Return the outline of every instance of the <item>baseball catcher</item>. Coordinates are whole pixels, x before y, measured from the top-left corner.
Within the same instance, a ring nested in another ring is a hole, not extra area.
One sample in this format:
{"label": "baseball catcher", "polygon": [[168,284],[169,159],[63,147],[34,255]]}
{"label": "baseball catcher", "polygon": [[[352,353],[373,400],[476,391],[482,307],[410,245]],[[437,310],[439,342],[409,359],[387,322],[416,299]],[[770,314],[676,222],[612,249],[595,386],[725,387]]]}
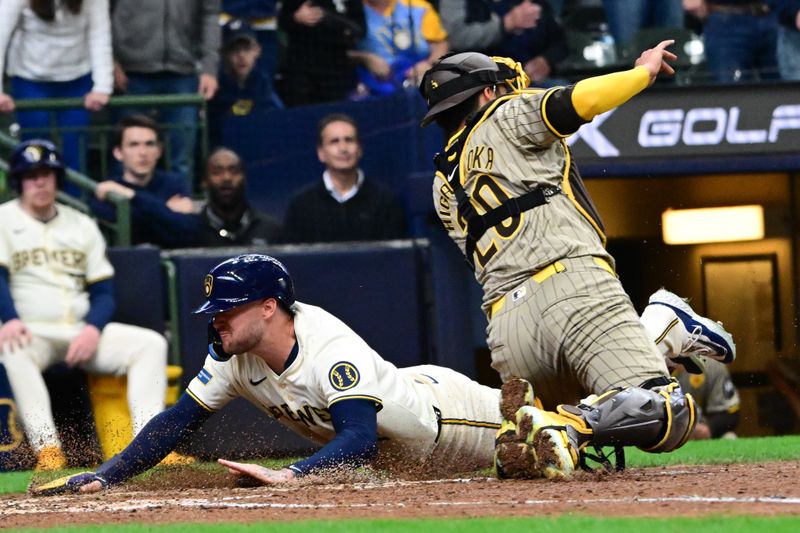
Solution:
{"label": "baseball catcher", "polygon": [[631,70],[585,79],[572,86],[546,90],[528,89],[529,80],[519,64],[512,60],[470,52],[443,56],[425,75],[419,88],[429,107],[421,125],[437,122],[449,141],[436,157],[432,199],[445,229],[463,253],[483,289],[483,309],[489,319],[488,344],[492,353],[492,364],[506,384],[520,377],[532,383],[539,404],[553,411],[523,405],[518,412],[506,411],[506,422],[497,442],[498,471],[510,475],[509,463],[531,465],[527,474],[568,478],[580,462],[580,453],[592,446],[638,446],[653,452],[668,452],[682,445],[696,424],[695,404],[670,377],[663,357],[679,358],[695,371],[702,370],[702,357],[712,357],[729,364],[736,355],[732,337],[718,324],[695,314],[685,301],[664,290],[651,296],[650,315],[672,316],[675,323],[642,324],[616,275],[614,261],[605,248],[605,230],[564,140],[583,124],[627,101],[653,83],[659,73],[671,74],[675,55],[665,49],[674,41],[665,41],[642,53]]}

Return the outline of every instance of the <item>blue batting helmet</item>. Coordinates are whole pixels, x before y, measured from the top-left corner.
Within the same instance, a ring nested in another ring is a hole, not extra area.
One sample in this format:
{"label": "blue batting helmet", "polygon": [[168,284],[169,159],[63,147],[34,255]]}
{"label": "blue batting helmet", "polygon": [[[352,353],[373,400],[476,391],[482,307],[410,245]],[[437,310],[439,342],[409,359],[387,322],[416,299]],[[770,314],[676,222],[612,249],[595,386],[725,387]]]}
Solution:
{"label": "blue batting helmet", "polygon": [[54,169],[59,187],[64,180],[65,166],[56,146],[51,141],[44,139],[33,139],[21,143],[17,146],[10,157],[9,172],[9,178],[11,185],[19,191],[21,187],[21,176],[29,171],[42,168]]}
{"label": "blue batting helmet", "polygon": [[261,254],[243,254],[222,262],[210,270],[204,281],[204,292],[206,301],[195,310],[193,314],[210,314],[222,312],[252,301],[268,298],[274,298],[286,308],[290,308],[295,301],[293,283],[290,275],[282,263],[270,256]]}

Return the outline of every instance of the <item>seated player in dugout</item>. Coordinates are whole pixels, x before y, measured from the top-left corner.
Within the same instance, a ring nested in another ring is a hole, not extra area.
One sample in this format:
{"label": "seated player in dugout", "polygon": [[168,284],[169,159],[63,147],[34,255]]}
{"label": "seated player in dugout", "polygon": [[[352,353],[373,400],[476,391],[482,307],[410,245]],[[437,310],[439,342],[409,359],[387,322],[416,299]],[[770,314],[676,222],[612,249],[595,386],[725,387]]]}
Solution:
{"label": "seated player in dugout", "polygon": [[61,363],[103,375],[127,375],[128,402],[134,434],[165,407],[167,340],[157,331],[111,321],[115,308],[113,268],[106,257],[106,244],[96,224],[91,218],[71,207],[56,203],[56,196],[65,179],[65,165],[55,146],[49,140],[35,139],[20,144],[11,155],[9,181],[19,196],[0,206],[0,360],[5,366],[26,435],[37,456],[36,470],[58,470],[68,466],[51,411],[50,397],[41,373],[54,364]]}
{"label": "seated player in dugout", "polygon": [[[267,255],[244,254],[225,261],[214,267],[204,280],[205,302],[194,312],[213,315],[208,325],[209,353],[204,366],[175,405],[152,420],[125,450],[92,472],[68,476],[31,489],[35,494],[46,495],[67,491],[93,492],[121,483],[153,466],[234,397],[244,397],[275,420],[324,447],[310,457],[277,470],[219,459],[231,472],[251,477],[264,484],[281,483],[312,473],[324,473],[330,469],[354,468],[367,463],[396,470],[430,468],[443,475],[492,467],[495,438],[504,417],[512,417],[518,406],[500,405],[500,391],[479,384],[452,370],[431,365],[399,369],[383,359],[341,321],[320,308],[295,301],[292,278],[281,263]],[[516,401],[528,404],[534,400],[522,390]],[[597,409],[585,407],[588,416],[602,416]],[[652,327],[670,328],[669,323]]]}
{"label": "seated player in dugout", "polygon": [[596,116],[615,108],[651,85],[660,73],[672,74],[675,55],[665,49],[674,42],[667,40],[642,53],[632,69],[581,80],[572,86],[544,89],[528,88],[530,82],[521,65],[512,59],[468,52],[443,56],[426,73],[419,88],[429,107],[421,125],[437,122],[449,141],[435,160],[433,202],[444,227],[464,255],[483,289],[483,309],[489,320],[487,332],[493,365],[504,383],[503,402],[514,403],[515,391],[534,391],[542,406],[556,412],[525,406],[505,421],[496,449],[497,471],[512,475],[510,465],[523,465],[522,472],[554,478],[569,477],[583,461],[590,446],[637,446],[651,452],[669,452],[682,446],[692,432],[697,418],[696,404],[669,375],[664,358],[680,358],[695,371],[701,370],[701,355],[729,363],[736,357],[732,337],[717,323],[695,314],[684,300],[665,290],[651,295],[649,308],[661,307],[674,318],[673,326],[657,327],[639,318],[614,269],[614,260],[605,248],[605,230],[565,140]]}

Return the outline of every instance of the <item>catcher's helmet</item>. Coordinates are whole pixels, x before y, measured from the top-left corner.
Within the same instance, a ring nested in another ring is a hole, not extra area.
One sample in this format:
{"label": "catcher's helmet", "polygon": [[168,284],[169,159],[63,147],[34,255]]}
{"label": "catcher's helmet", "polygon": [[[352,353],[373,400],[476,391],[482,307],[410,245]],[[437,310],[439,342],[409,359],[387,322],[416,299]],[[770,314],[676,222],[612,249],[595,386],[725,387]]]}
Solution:
{"label": "catcher's helmet", "polygon": [[426,126],[432,122],[438,114],[460,104],[486,87],[506,82],[513,91],[517,92],[527,87],[529,81],[520,64],[508,58],[492,57],[476,52],[464,52],[442,56],[423,76],[419,89],[428,106],[429,110],[421,122],[421,126]]}
{"label": "catcher's helmet", "polygon": [[192,312],[196,314],[215,314],[257,300],[267,298],[274,298],[288,310],[295,302],[293,283],[290,275],[282,263],[273,257],[261,254],[243,254],[222,262],[213,268],[204,279],[205,302]]}
{"label": "catcher's helmet", "polygon": [[19,192],[21,188],[21,176],[29,171],[41,168],[50,168],[54,170],[57,178],[57,182],[60,188],[64,178],[65,166],[56,146],[51,141],[44,139],[33,139],[20,143],[14,150],[10,158],[9,171],[9,183]]}

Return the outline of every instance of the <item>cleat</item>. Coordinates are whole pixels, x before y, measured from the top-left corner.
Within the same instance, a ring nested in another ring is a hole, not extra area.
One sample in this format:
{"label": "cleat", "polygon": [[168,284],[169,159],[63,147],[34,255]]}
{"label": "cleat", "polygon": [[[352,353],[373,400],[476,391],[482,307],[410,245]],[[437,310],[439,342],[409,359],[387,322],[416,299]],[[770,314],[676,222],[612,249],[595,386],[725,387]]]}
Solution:
{"label": "cleat", "polygon": [[173,451],[164,458],[157,466],[179,466],[192,464],[196,462],[196,458]]}
{"label": "cleat", "polygon": [[577,428],[577,422],[561,415],[534,407],[523,407],[518,414],[519,426],[523,427],[527,425],[531,427],[526,440],[532,445],[537,461],[536,470],[547,479],[568,479],[572,476],[579,461],[579,446],[569,435],[570,427],[579,433],[583,433],[585,428]]}
{"label": "cleat", "polygon": [[517,442],[521,440],[517,433],[517,427],[515,423],[509,420],[503,419],[501,425],[496,434],[495,445],[496,446],[502,443],[513,442]]}
{"label": "cleat", "polygon": [[524,406],[535,406],[535,401],[533,387],[529,381],[521,378],[514,378],[502,384],[501,393],[500,409],[503,419],[508,420],[515,420],[517,411]]}
{"label": "cleat", "polygon": [[514,378],[503,384],[501,391],[500,408],[502,419],[501,426],[497,432],[495,442],[494,472],[499,479],[530,479],[542,477],[536,467],[536,456],[530,442],[524,442],[530,431],[530,425],[527,420],[523,420],[527,425],[521,429],[518,424],[518,412],[524,407],[531,407],[535,402],[532,385],[526,380],[519,378]]}
{"label": "cleat", "polygon": [[34,470],[38,472],[47,471],[53,471],[65,469],[67,466],[67,460],[62,450],[59,446],[47,446],[38,452],[37,457],[37,461]]}
{"label": "cleat", "polygon": [[496,446],[494,460],[494,470],[495,474],[498,479],[534,479],[542,476],[536,467],[537,460],[535,452],[533,448],[530,444],[522,442],[505,442]]}
{"label": "cleat", "polygon": [[659,289],[649,299],[649,305],[663,305],[673,310],[689,334],[688,338],[681,349],[681,357],[674,359],[678,362],[686,365],[693,363],[703,368],[701,357],[709,357],[729,365],[736,357],[736,348],[732,336],[723,328],[721,324],[696,314],[686,301],[673,293],[664,289]]}

